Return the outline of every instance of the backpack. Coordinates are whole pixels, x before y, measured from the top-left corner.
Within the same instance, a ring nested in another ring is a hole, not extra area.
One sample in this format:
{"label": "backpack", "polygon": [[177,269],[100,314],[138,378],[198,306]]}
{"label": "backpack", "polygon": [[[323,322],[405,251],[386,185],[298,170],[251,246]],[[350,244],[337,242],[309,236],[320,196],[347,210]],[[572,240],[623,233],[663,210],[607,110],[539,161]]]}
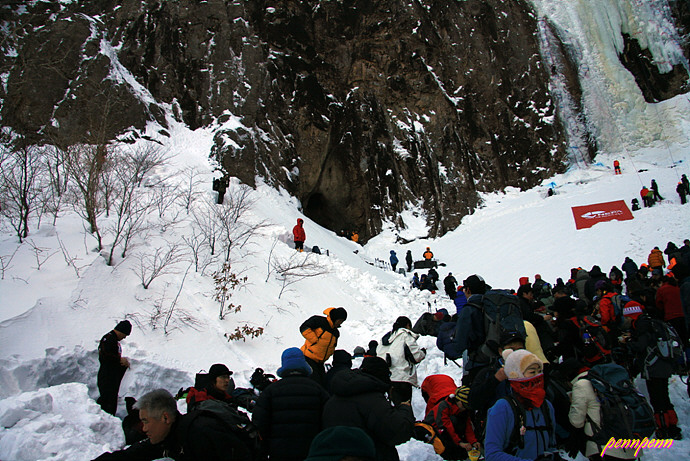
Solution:
{"label": "backpack", "polygon": [[624,315],[624,308],[627,303],[632,299],[625,295],[617,294],[610,298],[614,308],[615,325],[620,328],[625,330],[629,330],[631,326],[630,322],[626,322],[626,319]]}
{"label": "backpack", "polygon": [[675,371],[683,370],[686,366],[684,349],[682,340],[674,328],[667,323],[659,319],[648,317],[653,333],[654,339],[647,348],[647,354],[644,361],[643,376],[646,376],[647,368],[651,366],[660,359],[673,362]]}
{"label": "backpack", "polygon": [[248,449],[254,453],[258,453],[260,438],[258,428],[254,425],[246,414],[223,402],[210,399],[200,402],[197,406],[190,414],[199,415],[209,415],[220,421],[225,427],[242,441],[246,445]]}
{"label": "backpack", "polygon": [[487,361],[494,357],[498,357],[497,349],[500,345],[500,341],[501,337],[504,332],[518,332],[523,338],[527,337],[518,297],[507,290],[488,290],[481,298],[481,305],[472,304],[483,312],[484,319],[484,327],[485,341],[474,354],[474,360],[478,362]]}
{"label": "backpack", "polygon": [[612,438],[619,439],[641,439],[652,436],[656,429],[653,410],[643,395],[637,391],[626,369],[614,363],[609,363],[592,366],[585,378],[591,382],[601,406],[600,426],[588,417],[593,430],[592,441],[603,446]]}
{"label": "backpack", "polygon": [[442,442],[433,426],[424,422],[415,421],[413,436],[415,439],[432,445],[436,454],[441,455],[446,449],[444,443]]}
{"label": "backpack", "polygon": [[[546,399],[541,406],[545,421],[545,426],[526,426],[526,415],[525,410],[512,394],[502,398],[510,404],[514,417],[513,429],[509,439],[508,448],[513,450],[513,455],[520,449],[524,448],[525,444],[524,435],[527,430],[542,431],[547,431],[551,438],[554,433],[554,426]],[[523,432],[522,428],[526,429]]]}
{"label": "backpack", "polygon": [[594,363],[604,359],[610,361],[611,351],[610,341],[603,327],[599,321],[588,315],[571,318],[572,322],[579,328],[580,336],[584,344],[584,360],[589,363]]}
{"label": "backpack", "polygon": [[452,322],[445,322],[441,324],[438,331],[436,344],[439,350],[444,351],[445,357],[451,360],[455,360],[462,357],[462,352],[457,350],[458,348],[450,347],[455,341],[457,322],[450,321]]}

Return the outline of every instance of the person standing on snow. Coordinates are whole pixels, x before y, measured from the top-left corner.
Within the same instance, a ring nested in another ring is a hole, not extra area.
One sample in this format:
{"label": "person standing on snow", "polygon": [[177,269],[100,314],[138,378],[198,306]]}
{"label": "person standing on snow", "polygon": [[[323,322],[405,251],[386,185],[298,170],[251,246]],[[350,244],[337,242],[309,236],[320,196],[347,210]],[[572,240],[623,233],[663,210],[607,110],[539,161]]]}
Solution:
{"label": "person standing on snow", "polygon": [[307,362],[313,371],[310,377],[323,386],[325,379],[325,369],[324,364],[333,354],[336,348],[339,336],[339,331],[338,329],[347,318],[347,311],[342,307],[330,308],[323,311],[326,316],[315,315],[306,320],[300,327],[300,332],[305,339],[305,342],[301,349]]}
{"label": "person standing on snow", "polygon": [[121,356],[121,347],[119,342],[130,334],[132,329],[131,323],[127,320],[123,320],[117,324],[115,328],[101,338],[98,348],[100,366],[97,377],[97,385],[100,395],[97,402],[104,411],[112,415],[116,414],[119,389],[121,381],[126,371],[130,365],[128,359]]}
{"label": "person standing on snow", "polygon": [[426,247],[426,251],[423,254],[423,256],[424,260],[431,261],[433,257],[433,253],[430,249],[430,247]]}
{"label": "person standing on snow", "polygon": [[413,261],[413,257],[411,251],[412,250],[408,250],[406,254],[406,258],[405,258],[407,266],[407,271],[410,272],[412,271]]}
{"label": "person standing on snow", "polygon": [[295,245],[295,249],[303,253],[303,245],[306,239],[306,235],[303,226],[303,219],[298,218],[297,223],[293,228],[293,238]]}
{"label": "person standing on snow", "polygon": [[417,385],[416,365],[422,361],[426,355],[426,351],[417,344],[418,334],[412,332],[412,324],[408,317],[402,316],[397,318],[393,325],[392,330],[383,336],[380,347],[376,351],[376,355],[386,360],[390,368],[392,385],[388,395],[393,404],[397,405],[405,401],[410,401],[412,397],[412,387]]}
{"label": "person standing on snow", "polygon": [[651,270],[658,269],[662,270],[666,266],[663,255],[661,251],[658,246],[652,250],[648,256],[648,264]]}
{"label": "person standing on snow", "polygon": [[681,204],[686,204],[687,200],[686,196],[687,194],[685,186],[682,182],[679,182],[676,188],[676,190],[680,198]]}
{"label": "person standing on snow", "polygon": [[613,163],[615,175],[620,175],[621,173],[620,163],[616,158]]}
{"label": "person standing on snow", "polygon": [[454,300],[456,296],[456,291],[457,281],[450,271],[443,281],[445,291],[451,300]]}
{"label": "person standing on snow", "polygon": [[390,263],[393,271],[395,272],[396,270],[397,265],[399,261],[394,250],[390,250]]}
{"label": "person standing on snow", "polygon": [[658,190],[658,186],[655,180],[656,179],[652,179],[651,184],[651,190],[653,194],[653,199],[656,200],[663,200],[663,197],[661,197]]}

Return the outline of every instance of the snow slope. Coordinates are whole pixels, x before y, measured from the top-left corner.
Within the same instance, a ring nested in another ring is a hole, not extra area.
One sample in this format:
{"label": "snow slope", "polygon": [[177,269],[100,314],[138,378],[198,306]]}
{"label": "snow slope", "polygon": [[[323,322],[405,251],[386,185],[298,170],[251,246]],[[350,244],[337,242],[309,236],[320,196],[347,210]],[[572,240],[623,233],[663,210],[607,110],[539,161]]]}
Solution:
{"label": "snow slope", "polygon": [[[178,242],[189,233],[189,218],[183,215],[178,222],[142,235],[134,252],[110,268],[94,249],[94,241],[84,232],[81,220],[67,209],[54,227],[47,224],[33,230],[27,244],[19,245],[8,229],[0,236],[0,256],[14,255],[0,282],[0,430],[0,460],[86,460],[123,445],[118,419],[101,412],[96,403],[97,341],[121,319],[129,316],[135,323],[133,334],[121,343],[132,364],[122,383],[120,395],[138,396],[151,389],[164,386],[172,392],[193,382],[194,373],[220,361],[232,368],[237,386],[248,386],[248,379],[256,366],[275,372],[283,349],[303,343],[298,327],[304,320],[330,306],[343,306],[350,312],[338,346],[350,351],[384,335],[398,315],[407,315],[414,321],[429,308],[454,307],[443,295],[409,289],[409,277],[374,266],[376,258],[385,261],[393,248],[402,261],[408,248],[418,259],[427,245],[446,266],[440,269],[441,278],[451,271],[459,281],[476,272],[494,287],[517,288],[518,277],[539,273],[548,281],[568,277],[570,267],[600,265],[605,272],[628,256],[642,263],[653,247],[690,238],[690,205],[681,206],[674,190],[680,174],[688,172],[688,142],[642,150],[630,161],[622,161],[623,174],[615,177],[610,166],[615,156],[602,154],[588,169],[573,169],[530,191],[509,190],[484,196],[484,207],[465,219],[458,229],[437,240],[426,240],[422,218],[412,210],[404,216],[409,227],[398,234],[418,239],[407,245],[396,244],[396,232],[390,228],[363,247],[334,235],[300,214],[297,200],[261,184],[252,194],[253,206],[247,220],[266,223],[258,236],[232,256],[233,268],[248,279],[230,300],[242,308],[220,321],[208,269],[204,276],[189,269],[189,261],[178,262],[177,273],[161,276],[145,291],[133,269],[138,265],[137,252],[149,252],[166,241]],[[570,207],[619,199],[629,202],[654,177],[666,200],[657,206],[635,212],[633,220],[602,223],[586,230],[576,230]],[[209,186],[212,171],[206,157],[211,132],[177,127],[167,143],[173,159],[156,173],[161,179],[187,167],[196,167],[204,179],[203,194],[213,201]],[[298,216],[306,220],[307,246],[318,245],[329,256],[304,253],[297,256],[316,262],[322,275],[290,284],[279,299],[282,282],[270,268],[270,262],[295,257],[288,235]],[[431,353],[419,367],[420,378],[435,373],[447,373],[459,380],[462,372],[453,364],[445,365],[431,338],[420,340]],[[195,321],[192,327],[174,319],[167,334],[150,320],[156,305],[169,306],[177,299],[177,310]],[[675,377],[671,393],[686,434],[690,434],[689,403],[682,384]],[[398,448],[404,460],[437,459],[430,447],[413,440]],[[260,338],[228,342],[224,335],[244,323],[265,328]],[[673,449],[646,453],[644,459],[670,459],[677,451],[688,453],[690,442],[675,442]],[[59,242],[78,260],[79,273],[65,263]],[[422,417],[423,402],[417,391],[412,402],[418,419]],[[556,194],[546,198],[546,187],[554,182]],[[686,96],[664,104],[686,105]]]}

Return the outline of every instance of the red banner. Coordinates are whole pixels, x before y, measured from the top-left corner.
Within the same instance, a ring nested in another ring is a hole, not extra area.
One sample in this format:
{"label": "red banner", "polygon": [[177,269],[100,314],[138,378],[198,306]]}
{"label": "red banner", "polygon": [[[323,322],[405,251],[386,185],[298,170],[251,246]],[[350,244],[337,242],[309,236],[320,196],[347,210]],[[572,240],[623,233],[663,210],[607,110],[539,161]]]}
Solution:
{"label": "red banner", "polygon": [[600,222],[615,220],[623,221],[624,220],[633,220],[633,215],[623,200],[608,202],[584,206],[580,206],[572,207],[572,211],[574,216],[576,227],[578,229],[588,228]]}

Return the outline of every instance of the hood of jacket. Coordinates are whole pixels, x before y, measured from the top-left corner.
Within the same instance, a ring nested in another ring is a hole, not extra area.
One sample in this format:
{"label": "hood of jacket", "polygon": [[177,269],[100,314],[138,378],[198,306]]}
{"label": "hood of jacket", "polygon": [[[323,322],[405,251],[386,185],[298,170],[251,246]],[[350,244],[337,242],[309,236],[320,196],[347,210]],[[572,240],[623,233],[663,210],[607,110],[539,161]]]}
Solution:
{"label": "hood of jacket", "polygon": [[411,336],[415,340],[419,338],[419,335],[405,328],[399,328],[398,330],[392,331],[385,334],[382,339],[381,344],[384,346],[388,346],[392,344],[396,339],[406,334]]}
{"label": "hood of jacket", "polygon": [[338,396],[346,397],[369,393],[383,393],[387,392],[390,386],[379,379],[373,376],[358,370],[343,370],[335,375],[331,384],[332,393]]}

